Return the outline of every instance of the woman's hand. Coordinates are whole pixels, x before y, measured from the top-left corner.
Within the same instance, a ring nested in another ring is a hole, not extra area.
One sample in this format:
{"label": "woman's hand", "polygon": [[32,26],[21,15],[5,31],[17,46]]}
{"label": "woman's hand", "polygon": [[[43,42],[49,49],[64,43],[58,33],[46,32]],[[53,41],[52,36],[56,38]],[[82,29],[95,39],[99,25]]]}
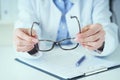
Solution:
{"label": "woman's hand", "polygon": [[16,28],[14,32],[14,41],[16,48],[17,51],[20,52],[25,52],[29,51],[33,49],[35,44],[38,43],[38,38],[36,33],[33,29],[32,37],[30,34],[30,29],[26,28]]}
{"label": "woman's hand", "polygon": [[96,50],[102,46],[104,41],[105,41],[105,31],[103,29],[101,24],[91,24],[93,25],[88,25],[83,28],[80,34],[79,32],[76,37],[76,41],[78,42],[84,47],[91,50]]}

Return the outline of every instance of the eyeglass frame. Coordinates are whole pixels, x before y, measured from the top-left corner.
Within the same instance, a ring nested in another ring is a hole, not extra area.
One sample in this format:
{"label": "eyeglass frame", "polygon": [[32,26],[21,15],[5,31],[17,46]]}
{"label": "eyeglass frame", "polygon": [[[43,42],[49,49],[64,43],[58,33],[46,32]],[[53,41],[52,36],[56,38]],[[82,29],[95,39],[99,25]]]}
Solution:
{"label": "eyeglass frame", "polygon": [[[76,46],[70,49],[68,49],[62,48],[60,42],[70,39],[75,39],[75,37],[71,38],[69,38],[63,39],[59,41],[45,40],[47,39],[43,40],[38,40],[40,41],[38,42],[43,41],[53,42],[52,47],[48,50],[41,50],[38,48],[38,44],[34,45],[37,50],[40,51],[45,52],[50,51],[55,47],[53,46],[57,45],[63,50],[72,50],[78,47],[79,43],[76,44]],[[77,16],[72,16],[69,18],[73,19],[74,17],[77,21],[79,29],[79,33],[81,33],[81,28],[80,23]],[[30,34],[32,37],[32,33],[34,32],[32,32],[34,25],[35,24],[39,25],[41,24],[37,22],[33,22],[30,30]]]}

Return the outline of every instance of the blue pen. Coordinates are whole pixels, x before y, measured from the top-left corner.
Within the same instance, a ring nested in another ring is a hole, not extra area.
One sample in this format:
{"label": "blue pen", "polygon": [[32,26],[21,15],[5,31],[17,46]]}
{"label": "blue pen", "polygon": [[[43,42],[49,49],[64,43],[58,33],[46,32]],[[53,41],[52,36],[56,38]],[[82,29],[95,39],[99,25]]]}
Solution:
{"label": "blue pen", "polygon": [[75,65],[77,66],[75,67],[79,67],[81,63],[85,60],[85,55],[83,56],[77,61]]}

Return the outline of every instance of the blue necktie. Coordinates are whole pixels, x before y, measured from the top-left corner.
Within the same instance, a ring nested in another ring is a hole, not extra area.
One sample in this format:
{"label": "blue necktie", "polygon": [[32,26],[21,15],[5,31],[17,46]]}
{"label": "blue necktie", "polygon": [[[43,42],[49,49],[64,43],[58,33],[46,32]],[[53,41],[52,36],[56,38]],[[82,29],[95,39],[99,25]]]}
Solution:
{"label": "blue necktie", "polygon": [[[72,8],[73,4],[74,3],[72,3],[68,0],[53,0],[53,1],[56,6],[61,12],[62,13],[60,21],[58,30],[57,39],[55,40],[59,41],[63,39],[70,38],[69,32],[67,26],[66,19],[66,15],[68,11]],[[65,43],[61,43],[64,44],[69,44],[72,42],[68,41],[63,42]]]}

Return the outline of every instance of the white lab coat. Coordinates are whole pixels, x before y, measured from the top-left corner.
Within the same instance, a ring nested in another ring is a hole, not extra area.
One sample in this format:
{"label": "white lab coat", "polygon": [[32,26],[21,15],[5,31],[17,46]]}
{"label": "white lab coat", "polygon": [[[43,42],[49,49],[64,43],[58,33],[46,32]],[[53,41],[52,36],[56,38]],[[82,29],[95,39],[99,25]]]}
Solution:
{"label": "white lab coat", "polygon": [[[105,44],[103,52],[100,54],[94,53],[94,55],[101,56],[105,56],[113,52],[117,46],[118,44],[118,38],[117,34],[118,28],[115,24],[110,22],[110,19],[111,13],[109,10],[109,0],[71,0],[74,4],[74,5],[71,9],[66,15],[68,28],[69,32],[71,37],[75,37],[78,32],[78,26],[77,22],[73,19],[70,19],[70,16],[77,16],[80,21],[81,27],[83,27],[89,24],[93,24],[98,23],[102,24],[104,29],[106,32],[105,40]],[[53,2],[53,0],[19,0],[19,18],[15,25],[15,28],[19,28],[23,27],[26,28],[30,28],[32,24],[32,22],[38,22],[41,24],[40,27],[41,30],[39,32],[41,33],[39,33],[41,37],[39,38],[48,39],[56,40],[58,28],[59,23],[61,15],[61,13],[58,9]]]}

